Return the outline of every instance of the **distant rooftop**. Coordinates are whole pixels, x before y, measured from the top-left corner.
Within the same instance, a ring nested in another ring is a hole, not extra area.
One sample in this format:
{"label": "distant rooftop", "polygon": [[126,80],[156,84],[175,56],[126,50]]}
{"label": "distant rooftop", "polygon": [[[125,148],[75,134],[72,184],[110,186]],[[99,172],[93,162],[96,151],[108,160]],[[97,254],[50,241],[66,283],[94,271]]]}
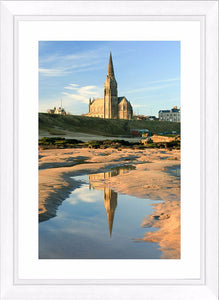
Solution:
{"label": "distant rooftop", "polygon": [[169,110],[160,110],[159,113],[165,113],[178,112],[180,111],[180,107],[179,110],[176,106],[171,109]]}

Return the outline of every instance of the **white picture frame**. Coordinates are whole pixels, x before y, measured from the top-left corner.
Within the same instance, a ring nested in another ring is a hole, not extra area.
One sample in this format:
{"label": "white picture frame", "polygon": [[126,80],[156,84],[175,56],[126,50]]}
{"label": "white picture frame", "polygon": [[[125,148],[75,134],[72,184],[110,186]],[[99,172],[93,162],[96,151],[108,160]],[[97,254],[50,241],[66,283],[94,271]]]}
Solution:
{"label": "white picture frame", "polygon": [[[67,1],[0,1],[1,7],[1,117],[0,137],[1,141],[1,290],[1,299],[123,299],[218,299],[218,1]],[[200,246],[202,254],[201,264],[202,274],[201,278],[197,279],[184,278],[183,280],[135,280],[131,282],[126,280],[114,281],[107,280],[85,281],[51,280],[37,282],[23,279],[18,281],[16,277],[16,260],[17,256],[15,244],[18,238],[16,229],[17,201],[17,192],[19,188],[16,184],[16,175],[19,168],[16,150],[16,146],[18,141],[16,123],[18,116],[19,103],[17,103],[17,70],[15,46],[18,39],[17,25],[20,20],[61,20],[71,20],[72,16],[81,20],[99,19],[118,20],[122,19],[129,20],[198,20],[201,25],[202,54],[201,59],[201,81],[203,85],[200,91],[204,109],[202,114],[200,127],[203,134],[201,146],[202,150],[201,173],[203,177],[202,199],[204,204],[201,216],[202,223],[201,227],[203,239]]]}

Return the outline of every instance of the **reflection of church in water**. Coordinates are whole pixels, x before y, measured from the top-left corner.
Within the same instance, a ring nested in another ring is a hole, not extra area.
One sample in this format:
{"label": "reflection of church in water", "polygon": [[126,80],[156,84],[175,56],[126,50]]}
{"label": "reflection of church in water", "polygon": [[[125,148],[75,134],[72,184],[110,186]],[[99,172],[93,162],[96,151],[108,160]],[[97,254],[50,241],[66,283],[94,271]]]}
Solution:
{"label": "reflection of church in water", "polygon": [[104,204],[106,211],[110,236],[111,236],[112,232],[114,218],[115,210],[117,206],[117,193],[110,189],[109,184],[103,184],[112,176],[118,175],[112,172],[108,172],[106,173],[102,173],[89,175],[89,188],[93,187],[92,188],[105,191],[104,192]]}

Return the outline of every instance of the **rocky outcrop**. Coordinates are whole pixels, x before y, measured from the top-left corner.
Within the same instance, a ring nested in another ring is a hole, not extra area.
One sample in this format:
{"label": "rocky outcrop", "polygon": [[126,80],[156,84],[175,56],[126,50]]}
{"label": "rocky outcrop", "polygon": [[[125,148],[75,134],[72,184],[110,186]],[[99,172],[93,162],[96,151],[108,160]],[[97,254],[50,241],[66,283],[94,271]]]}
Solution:
{"label": "rocky outcrop", "polygon": [[142,145],[143,144],[147,144],[148,142],[159,143],[167,143],[175,141],[180,141],[180,136],[166,136],[158,135],[154,135],[152,136],[151,136],[145,139],[141,140]]}

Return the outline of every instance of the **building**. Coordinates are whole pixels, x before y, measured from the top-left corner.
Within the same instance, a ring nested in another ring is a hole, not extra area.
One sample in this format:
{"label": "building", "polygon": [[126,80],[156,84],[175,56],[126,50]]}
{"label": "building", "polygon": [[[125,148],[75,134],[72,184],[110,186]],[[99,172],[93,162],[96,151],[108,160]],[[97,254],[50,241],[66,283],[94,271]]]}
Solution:
{"label": "building", "polygon": [[146,120],[152,121],[157,120],[156,116],[146,116]]}
{"label": "building", "polygon": [[89,99],[89,113],[85,116],[94,117],[104,118],[111,119],[132,119],[133,115],[133,109],[131,103],[127,100],[125,96],[121,97],[118,97],[117,84],[115,77],[111,52],[110,54],[107,75],[104,85],[104,98],[94,99],[93,100]]}
{"label": "building", "polygon": [[53,109],[49,109],[48,108],[47,113],[51,114],[55,114],[66,115],[66,113],[65,109],[61,106],[57,108],[55,106]]}
{"label": "building", "polygon": [[162,121],[179,122],[181,121],[181,114],[180,107],[178,110],[177,106],[175,106],[170,110],[160,110],[159,113],[159,120]]}
{"label": "building", "polygon": [[157,120],[156,116],[148,116],[150,115],[146,116],[142,115],[138,115],[133,117],[137,120],[147,120],[152,121]]}
{"label": "building", "polygon": [[151,136],[151,132],[147,129],[131,129],[132,138],[133,137],[144,137]]}

